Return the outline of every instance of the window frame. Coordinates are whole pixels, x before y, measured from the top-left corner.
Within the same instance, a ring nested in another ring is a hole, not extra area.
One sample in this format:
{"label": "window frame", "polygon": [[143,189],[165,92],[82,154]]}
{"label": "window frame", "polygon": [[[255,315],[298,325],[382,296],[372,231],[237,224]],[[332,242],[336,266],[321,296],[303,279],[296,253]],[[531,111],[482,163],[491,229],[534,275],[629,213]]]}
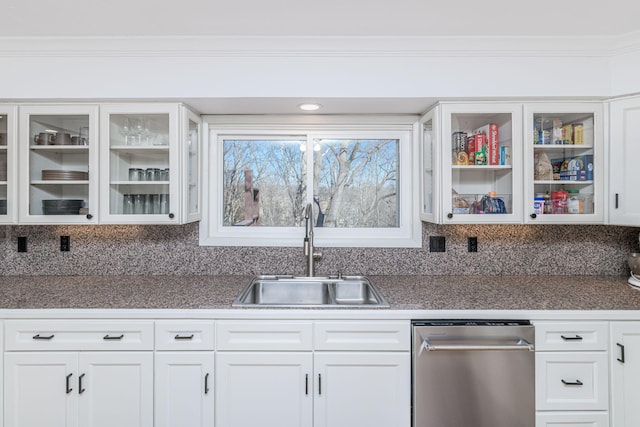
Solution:
{"label": "window frame", "polygon": [[[223,195],[222,181],[223,165],[222,145],[219,141],[221,136],[274,137],[299,137],[306,140],[309,151],[315,139],[399,139],[398,203],[399,213],[399,228],[328,228],[320,227],[314,229],[314,244],[319,247],[400,247],[409,248],[422,246],[422,228],[418,210],[419,170],[419,125],[417,116],[337,116],[333,117],[321,116],[204,116],[203,178],[203,216],[200,226],[200,246],[301,247],[305,231],[304,227],[250,227],[222,226],[222,212],[220,208]],[[307,189],[313,189],[313,175],[307,174]],[[313,171],[313,156],[307,156],[307,169]],[[313,190],[307,192],[307,201],[312,202]]]}

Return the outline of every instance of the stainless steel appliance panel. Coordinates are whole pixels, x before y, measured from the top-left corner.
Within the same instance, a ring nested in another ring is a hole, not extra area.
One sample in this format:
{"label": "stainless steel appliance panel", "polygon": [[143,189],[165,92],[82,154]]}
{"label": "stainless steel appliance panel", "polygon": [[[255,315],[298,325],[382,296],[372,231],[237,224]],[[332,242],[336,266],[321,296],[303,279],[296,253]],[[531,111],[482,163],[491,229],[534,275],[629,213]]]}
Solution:
{"label": "stainless steel appliance panel", "polygon": [[413,427],[535,427],[535,389],[534,326],[524,321],[465,321],[413,322],[413,365]]}

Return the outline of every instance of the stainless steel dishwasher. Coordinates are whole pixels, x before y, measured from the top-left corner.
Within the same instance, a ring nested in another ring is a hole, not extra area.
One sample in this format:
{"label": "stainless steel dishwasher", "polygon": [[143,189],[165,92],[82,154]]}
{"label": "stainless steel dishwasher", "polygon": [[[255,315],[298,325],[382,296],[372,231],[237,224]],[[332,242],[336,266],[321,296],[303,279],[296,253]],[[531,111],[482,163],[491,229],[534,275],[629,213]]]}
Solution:
{"label": "stainless steel dishwasher", "polygon": [[529,321],[513,320],[454,320],[422,321],[414,320],[412,324],[413,345],[412,350],[412,415],[413,427],[535,427],[535,388],[534,327]]}

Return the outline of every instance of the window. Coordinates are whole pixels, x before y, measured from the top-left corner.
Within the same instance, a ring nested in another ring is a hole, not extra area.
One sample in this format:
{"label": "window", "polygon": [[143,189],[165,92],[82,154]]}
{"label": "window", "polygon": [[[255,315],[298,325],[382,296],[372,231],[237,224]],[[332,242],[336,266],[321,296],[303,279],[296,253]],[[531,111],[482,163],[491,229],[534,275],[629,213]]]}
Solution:
{"label": "window", "polygon": [[245,117],[238,123],[225,123],[218,118],[208,124],[210,130],[206,156],[209,167],[205,188],[207,211],[201,225],[201,244],[231,246],[301,246],[305,230],[304,210],[307,204],[312,203],[314,216],[315,242],[318,246],[393,247],[415,247],[421,244],[421,226],[414,214],[413,159],[412,122],[399,123],[393,122],[388,125],[327,123],[321,124],[281,123],[252,123]]}

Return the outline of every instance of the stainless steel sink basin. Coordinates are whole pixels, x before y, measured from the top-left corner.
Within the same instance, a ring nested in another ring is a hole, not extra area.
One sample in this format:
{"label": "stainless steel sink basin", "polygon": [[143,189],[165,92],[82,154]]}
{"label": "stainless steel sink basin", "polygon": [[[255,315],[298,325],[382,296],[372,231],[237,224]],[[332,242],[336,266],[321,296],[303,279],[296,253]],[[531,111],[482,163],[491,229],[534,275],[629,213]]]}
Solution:
{"label": "stainless steel sink basin", "polygon": [[255,276],[241,292],[231,306],[236,307],[303,307],[388,308],[388,303],[369,279],[363,276],[323,277],[267,276]]}

